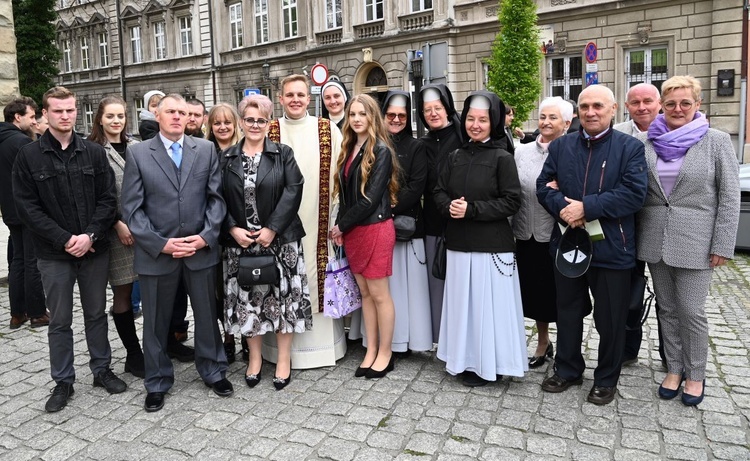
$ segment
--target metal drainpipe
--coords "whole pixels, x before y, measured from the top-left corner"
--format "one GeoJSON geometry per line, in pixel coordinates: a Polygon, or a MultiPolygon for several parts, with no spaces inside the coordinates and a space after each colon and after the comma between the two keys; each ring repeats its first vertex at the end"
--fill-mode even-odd
{"type": "Polygon", "coordinates": [[[116,13],[117,29],[118,33],[119,61],[119,69],[120,91],[123,99],[127,101],[126,89],[126,85],[124,73],[125,69],[124,64],[123,37],[122,36],[123,30],[121,18],[120,4],[120,0],[115,0],[116,13]]]}
{"type": "Polygon", "coordinates": [[[742,48],[741,57],[740,104],[740,115],[738,135],[738,146],[737,155],[740,163],[744,163],[744,151],[746,131],[747,115],[747,105],[748,101],[747,97],[748,51],[748,20],[750,20],[750,0],[745,0],[743,8],[742,23],[742,48]]]}
{"type": "Polygon", "coordinates": [[[209,33],[210,41],[210,65],[212,100],[212,106],[217,104],[216,95],[216,78],[215,59],[214,36],[213,30],[212,9],[212,3],[214,2],[209,1],[208,4],[209,33]]]}

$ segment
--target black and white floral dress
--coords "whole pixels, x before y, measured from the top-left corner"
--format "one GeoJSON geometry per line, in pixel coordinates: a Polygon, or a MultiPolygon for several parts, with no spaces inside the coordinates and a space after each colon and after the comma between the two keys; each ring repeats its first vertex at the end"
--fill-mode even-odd
{"type": "MultiPolygon", "coordinates": [[[[243,252],[253,254],[272,254],[271,249],[253,244],[248,249],[236,248],[226,248],[224,256],[225,290],[226,295],[224,304],[227,332],[252,337],[270,332],[279,333],[301,333],[312,328],[312,311],[301,241],[295,241],[278,246],[275,242],[272,246],[278,257],[277,263],[281,276],[279,286],[265,285],[255,285],[246,290],[239,285],[237,279],[239,257],[243,252]]],[[[257,153],[253,158],[243,155],[244,188],[247,224],[251,232],[262,228],[256,208],[255,182],[262,153],[257,153]]]]}

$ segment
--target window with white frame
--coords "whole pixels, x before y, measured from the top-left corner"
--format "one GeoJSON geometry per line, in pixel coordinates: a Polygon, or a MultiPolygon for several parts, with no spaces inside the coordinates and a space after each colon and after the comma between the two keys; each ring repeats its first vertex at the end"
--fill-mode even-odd
{"type": "Polygon", "coordinates": [[[84,122],[84,132],[89,134],[93,128],[93,120],[94,118],[93,105],[90,103],[83,104],[84,122]]]}
{"type": "Polygon", "coordinates": [[[82,70],[89,70],[90,68],[89,48],[89,44],[88,37],[81,37],[80,42],[81,62],[81,66],[82,70]]]}
{"type": "Polygon", "coordinates": [[[65,39],[67,40],[63,40],[62,45],[63,50],[62,54],[63,62],[63,72],[71,72],[72,70],[70,40],[65,39]]]}
{"type": "Polygon", "coordinates": [[[154,37],[155,53],[155,59],[159,60],[166,59],[167,55],[166,37],[165,28],[165,21],[159,21],[154,23],[153,24],[154,37]]]}
{"type": "Polygon", "coordinates": [[[181,56],[188,56],[193,54],[192,32],[191,17],[189,16],[184,16],[179,18],[180,39],[181,47],[181,56]]]}
{"type": "Polygon", "coordinates": [[[383,0],[365,0],[365,21],[372,21],[379,20],[383,19],[383,0]]]}
{"type": "Polygon", "coordinates": [[[268,0],[255,0],[255,17],[256,39],[256,43],[259,44],[265,43],[269,41],[268,14],[268,0]]]}
{"type": "Polygon", "coordinates": [[[431,10],[433,7],[433,1],[431,0],[412,0],[412,12],[417,12],[427,10],[431,10]]]}
{"type": "Polygon", "coordinates": [[[580,56],[563,56],[548,59],[548,82],[549,86],[548,91],[548,96],[558,96],[564,99],[571,99],[576,101],[583,88],[583,58],[580,56]]]}
{"type": "Polygon", "coordinates": [[[326,23],[327,29],[341,28],[343,24],[342,19],[342,0],[326,0],[326,23]]]}
{"type": "Polygon", "coordinates": [[[287,38],[296,37],[298,32],[297,9],[297,0],[283,0],[282,7],[282,13],[284,28],[284,37],[287,38]]]}
{"type": "Polygon", "coordinates": [[[109,55],[108,38],[106,32],[102,32],[98,34],[99,52],[100,67],[107,67],[109,64],[109,55]]]}
{"type": "Polygon", "coordinates": [[[242,47],[243,45],[242,3],[236,3],[229,6],[229,17],[231,41],[231,48],[234,49],[242,47]]]}
{"type": "Polygon", "coordinates": [[[142,48],[141,37],[141,30],[140,26],[132,26],[129,31],[130,34],[131,50],[132,63],[141,63],[143,60],[142,48]]]}
{"type": "Polygon", "coordinates": [[[650,83],[660,89],[663,82],[668,79],[668,55],[666,46],[650,48],[627,50],[625,58],[626,60],[626,82],[627,86],[626,90],[639,83],[650,83]]]}

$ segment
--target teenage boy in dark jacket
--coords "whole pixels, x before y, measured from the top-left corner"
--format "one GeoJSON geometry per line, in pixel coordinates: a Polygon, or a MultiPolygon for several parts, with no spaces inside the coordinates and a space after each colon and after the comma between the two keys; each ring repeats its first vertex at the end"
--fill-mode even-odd
{"type": "Polygon", "coordinates": [[[110,367],[111,351],[107,335],[106,293],[109,259],[107,232],[113,225],[116,211],[115,178],[103,147],[78,136],[73,131],[76,118],[76,96],[64,87],[54,87],[43,95],[43,112],[49,122],[49,128],[38,141],[24,146],[19,152],[13,171],[13,190],[20,219],[31,231],[50,313],[48,336],[50,354],[51,376],[57,384],[45,406],[47,413],[63,410],[72,394],[75,379],[72,328],[74,282],[78,283],[94,386],[104,387],[109,393],[121,393],[127,389],[125,382],[115,376],[110,367]]]}
{"type": "MultiPolygon", "coordinates": [[[[582,128],[578,135],[570,134],[557,139],[550,144],[548,157],[537,181],[537,195],[540,203],[563,225],[593,228],[593,221],[600,222],[604,238],[593,242],[593,254],[589,270],[579,278],[566,278],[555,268],[558,320],[558,348],[555,360],[555,374],[541,384],[545,392],[562,392],[574,384],[581,384],[585,364],[581,351],[583,319],[589,310],[589,288],[593,294],[595,326],[600,335],[598,363],[594,373],[594,385],[588,395],[588,402],[601,405],[610,403],[614,398],[620,373],[625,337],[625,325],[629,306],[631,273],[635,263],[635,214],[643,206],[647,188],[647,170],[643,144],[634,138],[612,129],[611,124],[617,106],[612,91],[600,84],[586,87],[579,97],[579,110],[582,128]]],[[[550,243],[551,252],[556,252],[561,240],[560,226],[555,226],[550,243]]]]}

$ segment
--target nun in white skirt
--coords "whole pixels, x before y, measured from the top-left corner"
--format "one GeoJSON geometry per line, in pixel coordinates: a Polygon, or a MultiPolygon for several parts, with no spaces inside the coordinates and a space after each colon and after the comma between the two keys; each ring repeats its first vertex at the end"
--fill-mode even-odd
{"type": "Polygon", "coordinates": [[[446,370],[452,375],[462,375],[462,384],[471,387],[481,386],[505,376],[522,377],[528,369],[523,313],[513,234],[508,219],[519,210],[521,202],[521,188],[514,159],[507,151],[504,130],[505,115],[504,104],[493,92],[477,91],[471,93],[464,103],[461,121],[469,141],[450,154],[439,175],[434,197],[438,209],[448,220],[445,232],[447,267],[437,357],[446,362],[446,370]]]}
{"type": "MultiPolygon", "coordinates": [[[[424,144],[414,139],[411,128],[411,105],[408,93],[400,90],[391,90],[386,95],[382,104],[382,113],[401,167],[400,186],[397,204],[391,209],[396,223],[400,220],[399,216],[415,219],[415,229],[412,235],[396,242],[393,258],[393,273],[389,280],[389,285],[395,308],[395,321],[392,348],[392,352],[403,353],[410,351],[429,351],[433,348],[432,320],[424,239],[424,229],[421,200],[422,194],[427,178],[427,161],[424,144]]],[[[349,335],[350,339],[363,339],[363,346],[368,343],[361,320],[361,315],[358,311],[353,314],[349,335]]]]}

